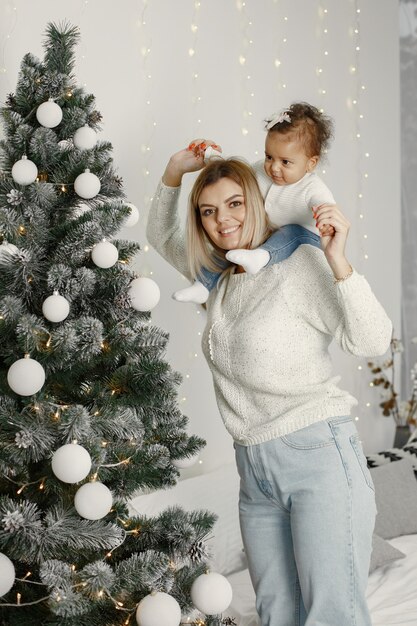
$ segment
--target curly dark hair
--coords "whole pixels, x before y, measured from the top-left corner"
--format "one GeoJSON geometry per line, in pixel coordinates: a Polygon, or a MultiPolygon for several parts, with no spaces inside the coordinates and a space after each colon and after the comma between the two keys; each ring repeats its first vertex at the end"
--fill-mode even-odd
{"type": "MultiPolygon", "coordinates": [[[[332,119],[317,108],[305,102],[294,102],[285,111],[290,118],[290,122],[285,120],[278,122],[267,131],[273,133],[277,132],[283,135],[291,134],[295,134],[297,139],[301,141],[308,157],[318,156],[322,157],[323,152],[327,149],[334,132],[334,124],[332,119]]],[[[273,118],[264,120],[267,124],[271,122],[273,118]]]]}

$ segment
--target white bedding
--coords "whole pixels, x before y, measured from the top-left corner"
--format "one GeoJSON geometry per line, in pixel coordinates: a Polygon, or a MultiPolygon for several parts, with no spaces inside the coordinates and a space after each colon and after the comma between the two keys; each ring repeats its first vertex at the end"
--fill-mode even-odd
{"type": "MultiPolygon", "coordinates": [[[[399,559],[384,567],[375,570],[369,577],[367,592],[367,597],[372,619],[372,626],[417,626],[417,535],[409,535],[389,540],[392,545],[406,554],[406,558],[399,559]]],[[[238,626],[260,626],[254,606],[255,599],[247,568],[227,577],[232,585],[234,594],[232,604],[226,613],[229,616],[235,616],[238,626]]]]}

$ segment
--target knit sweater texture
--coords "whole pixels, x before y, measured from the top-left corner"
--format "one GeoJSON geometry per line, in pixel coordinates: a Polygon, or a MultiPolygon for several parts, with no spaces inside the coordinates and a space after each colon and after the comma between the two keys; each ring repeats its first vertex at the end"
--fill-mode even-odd
{"type": "Polygon", "coordinates": [[[322,180],[313,172],[307,173],[296,183],[281,185],[274,184],[271,179],[266,173],[264,167],[264,160],[256,162],[252,166],[264,200],[266,213],[268,214],[271,224],[277,228],[289,224],[298,224],[318,235],[319,233],[312,215],[311,208],[324,204],[335,204],[334,196],[322,180]]]}
{"type": "MultiPolygon", "coordinates": [[[[282,262],[265,268],[255,275],[244,273],[226,274],[211,293],[207,303],[207,322],[202,340],[202,347],[213,377],[217,403],[226,428],[236,442],[242,445],[258,444],[292,432],[329,417],[347,415],[357,402],[348,392],[338,388],[339,376],[334,376],[328,348],[333,339],[348,353],[361,357],[383,355],[389,347],[392,325],[384,310],[373,294],[365,278],[355,271],[347,280],[335,284],[332,272],[322,251],[310,245],[301,245],[289,258],[282,262]]],[[[161,182],[154,197],[147,228],[147,239],[167,261],[189,278],[185,249],[184,234],[176,211],[180,189],[167,187],[161,182]]]]}

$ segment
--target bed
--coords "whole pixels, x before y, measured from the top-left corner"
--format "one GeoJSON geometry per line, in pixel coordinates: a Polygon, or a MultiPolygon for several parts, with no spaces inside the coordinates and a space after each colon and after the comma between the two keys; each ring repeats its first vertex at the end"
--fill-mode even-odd
{"type": "MultiPolygon", "coordinates": [[[[373,570],[369,576],[367,595],[373,626],[417,626],[417,487],[412,464],[401,456],[391,455],[390,462],[371,469],[376,489],[378,513],[375,530],[379,532],[378,545],[374,544],[373,557],[373,570]],[[391,463],[396,459],[400,463],[391,463]]],[[[185,510],[206,509],[216,513],[219,517],[212,536],[208,541],[211,554],[211,569],[226,575],[233,588],[233,601],[223,617],[233,617],[238,626],[259,626],[255,605],[255,600],[240,536],[237,506],[239,480],[234,463],[220,467],[212,472],[183,480],[170,490],[138,496],[131,501],[131,511],[152,516],[175,504],[181,505],[185,510]]]]}

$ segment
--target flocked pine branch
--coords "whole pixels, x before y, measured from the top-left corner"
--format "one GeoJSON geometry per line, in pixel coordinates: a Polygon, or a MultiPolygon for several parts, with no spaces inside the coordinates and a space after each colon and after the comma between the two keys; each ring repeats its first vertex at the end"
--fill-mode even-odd
{"type": "Polygon", "coordinates": [[[152,325],[149,310],[132,307],[131,284],[137,275],[130,265],[141,246],[117,237],[132,209],[126,202],[122,181],[113,164],[111,143],[98,140],[90,148],[79,148],[72,136],[87,124],[89,131],[99,131],[102,119],[93,95],[78,86],[74,73],[78,28],[66,23],[46,27],[45,58],[41,61],[29,53],[23,59],[15,93],[9,95],[1,113],[6,136],[0,144],[0,320],[0,550],[15,566],[15,581],[12,590],[0,597],[0,617],[3,626],[53,625],[58,626],[120,626],[134,623],[138,602],[152,592],[166,592],[180,604],[183,614],[198,615],[198,623],[218,625],[220,616],[205,617],[193,607],[190,592],[194,579],[205,572],[210,555],[205,544],[216,518],[206,510],[187,513],[175,506],[152,519],[130,509],[130,499],[137,491],[172,487],[179,476],[176,460],[197,456],[205,441],[187,433],[187,418],[178,408],[177,391],[182,378],[164,361],[168,334],[152,325]],[[12,390],[8,369],[26,354],[43,368],[46,382],[30,395],[12,390]],[[90,460],[86,475],[78,481],[59,479],[52,460],[66,445],[72,450],[81,448],[90,460]],[[112,498],[111,507],[95,519],[80,513],[75,501],[81,488],[91,485],[107,488],[112,498]],[[102,239],[111,240],[117,250],[117,260],[111,267],[101,267],[92,260],[92,250],[102,239]],[[45,300],[55,292],[67,302],[69,312],[56,323],[44,311],[45,300]],[[75,181],[86,169],[99,180],[99,191],[86,198],[75,192],[75,181]],[[61,121],[52,126],[38,122],[39,108],[49,100],[63,112],[61,121]],[[19,182],[12,171],[23,156],[37,166],[37,180],[19,182]]]}

